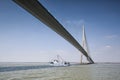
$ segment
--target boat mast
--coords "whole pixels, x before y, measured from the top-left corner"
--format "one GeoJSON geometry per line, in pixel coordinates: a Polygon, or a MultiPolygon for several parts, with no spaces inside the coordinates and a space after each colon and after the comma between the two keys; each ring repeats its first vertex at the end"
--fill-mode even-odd
{"type": "Polygon", "coordinates": [[[64,62],[63,58],[59,55],[57,55],[57,60],[60,62],[64,62]]]}

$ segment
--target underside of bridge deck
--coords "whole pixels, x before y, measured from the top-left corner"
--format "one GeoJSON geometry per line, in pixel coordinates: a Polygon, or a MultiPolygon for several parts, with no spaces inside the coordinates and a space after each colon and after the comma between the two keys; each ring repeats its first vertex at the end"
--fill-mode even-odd
{"type": "Polygon", "coordinates": [[[45,24],[50,28],[61,36],[65,39],[75,47],[81,52],[82,52],[82,54],[86,56],[88,61],[91,63],[95,63],[94,62],[91,58],[83,48],[72,36],[58,21],[54,18],[55,17],[51,15],[47,10],[48,9],[46,9],[36,0],[12,0],[19,5],[30,13],[45,24]]]}

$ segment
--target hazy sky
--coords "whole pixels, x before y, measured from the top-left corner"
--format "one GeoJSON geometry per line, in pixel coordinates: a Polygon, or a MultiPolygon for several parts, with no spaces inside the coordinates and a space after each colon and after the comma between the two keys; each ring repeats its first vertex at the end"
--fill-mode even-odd
{"type": "MultiPolygon", "coordinates": [[[[80,55],[81,53],[69,43],[60,36],[38,20],[26,11],[11,0],[0,0],[0,63],[1,61],[14,62],[18,61],[21,62],[37,62],[50,61],[50,60],[55,58],[58,53],[64,60],[69,61],[79,62],[80,60],[80,55]]],[[[120,1],[118,0],[39,0],[58,21],[70,32],[77,41],[81,44],[82,38],[82,24],[86,25],[85,26],[86,34],[90,51],[90,54],[92,58],[95,62],[120,62],[120,1]]]]}

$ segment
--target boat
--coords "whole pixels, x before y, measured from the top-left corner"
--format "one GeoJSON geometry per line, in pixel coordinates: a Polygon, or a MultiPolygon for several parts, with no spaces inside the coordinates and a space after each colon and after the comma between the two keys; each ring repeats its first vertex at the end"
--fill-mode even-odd
{"type": "Polygon", "coordinates": [[[63,57],[61,57],[58,55],[57,54],[57,59],[53,59],[53,60],[49,62],[51,66],[70,66],[70,62],[65,61],[61,58],[63,57]]]}

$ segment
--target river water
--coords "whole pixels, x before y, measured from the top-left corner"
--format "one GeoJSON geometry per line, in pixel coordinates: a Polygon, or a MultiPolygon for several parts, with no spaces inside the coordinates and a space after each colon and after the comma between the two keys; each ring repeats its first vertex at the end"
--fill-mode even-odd
{"type": "Polygon", "coordinates": [[[111,64],[113,63],[106,64],[101,63],[97,64],[81,65],[72,65],[68,67],[52,67],[50,66],[46,63],[0,63],[0,80],[120,80],[120,64],[111,64]]]}

